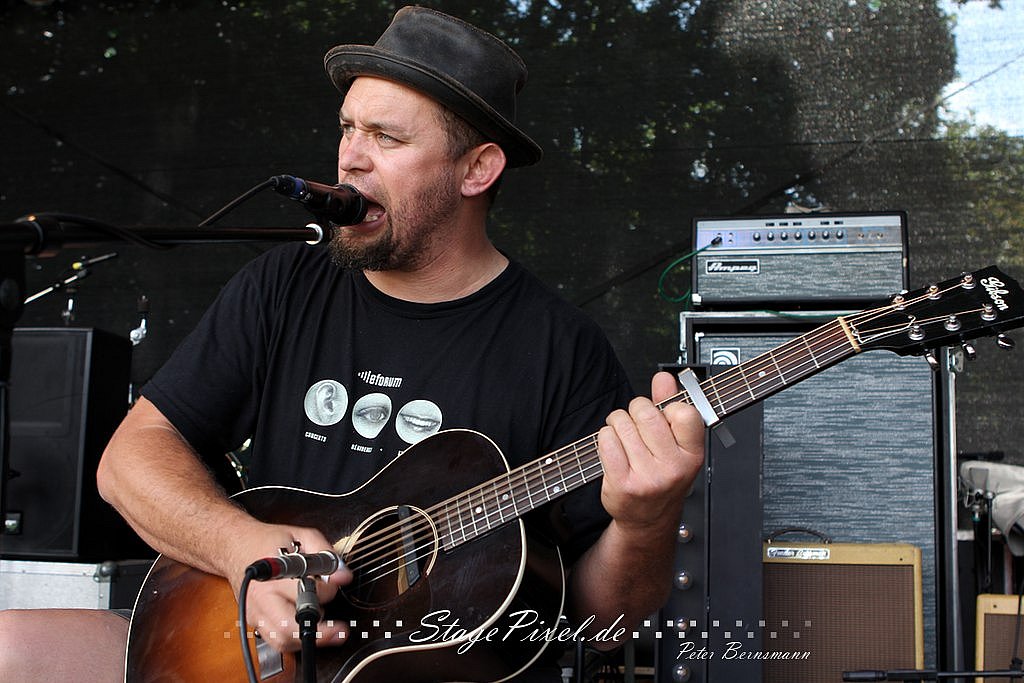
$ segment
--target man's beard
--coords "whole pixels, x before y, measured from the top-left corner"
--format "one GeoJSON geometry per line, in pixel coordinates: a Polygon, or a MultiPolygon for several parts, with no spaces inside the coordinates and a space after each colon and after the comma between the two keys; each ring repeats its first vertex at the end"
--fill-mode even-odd
{"type": "Polygon", "coordinates": [[[398,249],[394,239],[394,233],[388,216],[388,223],[382,235],[375,241],[361,248],[346,241],[340,230],[336,231],[329,244],[329,248],[332,261],[336,266],[347,269],[375,271],[391,270],[397,260],[398,249]]]}
{"type": "Polygon", "coordinates": [[[381,271],[401,269],[410,270],[432,256],[432,245],[442,236],[438,234],[438,226],[448,223],[455,211],[460,193],[454,182],[454,176],[450,169],[430,186],[425,188],[407,204],[403,207],[392,205],[387,208],[386,225],[382,233],[372,242],[361,245],[345,238],[342,230],[336,231],[329,245],[332,260],[334,264],[342,268],[372,271],[381,271]],[[404,242],[396,238],[395,224],[406,226],[404,242]],[[419,226],[410,230],[411,225],[419,226]]]}

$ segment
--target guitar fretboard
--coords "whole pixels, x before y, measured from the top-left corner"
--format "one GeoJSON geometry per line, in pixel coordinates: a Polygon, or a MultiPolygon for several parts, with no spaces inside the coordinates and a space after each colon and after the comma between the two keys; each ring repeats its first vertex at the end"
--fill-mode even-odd
{"type": "MultiPolygon", "coordinates": [[[[602,476],[603,472],[597,450],[597,435],[593,434],[441,503],[429,512],[441,534],[441,545],[448,550],[478,537],[602,476]]],[[[701,390],[717,417],[721,419],[833,365],[859,351],[843,318],[839,318],[759,356],[714,375],[700,383],[701,390]]],[[[685,390],[659,404],[659,409],[675,402],[694,403],[693,399],[685,390]]]]}

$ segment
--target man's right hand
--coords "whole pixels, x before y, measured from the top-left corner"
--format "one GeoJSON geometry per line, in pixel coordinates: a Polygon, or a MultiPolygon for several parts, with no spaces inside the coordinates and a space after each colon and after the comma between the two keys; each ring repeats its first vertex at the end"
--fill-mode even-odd
{"type": "MultiPolygon", "coordinates": [[[[298,584],[297,579],[282,579],[262,582],[250,581],[247,599],[247,623],[259,633],[262,639],[281,652],[294,652],[300,649],[296,616],[296,603],[298,584]]],[[[278,556],[282,548],[286,552],[316,553],[325,550],[334,550],[330,542],[316,529],[292,526],[261,524],[261,528],[241,539],[231,553],[230,560],[225,565],[228,580],[237,599],[245,570],[250,564],[264,558],[278,556]]],[[[317,595],[322,605],[335,598],[339,587],[352,581],[352,574],[346,567],[328,576],[326,581],[317,578],[317,595]]],[[[347,626],[342,622],[321,621],[317,629],[317,646],[340,645],[348,636],[347,626]]]]}

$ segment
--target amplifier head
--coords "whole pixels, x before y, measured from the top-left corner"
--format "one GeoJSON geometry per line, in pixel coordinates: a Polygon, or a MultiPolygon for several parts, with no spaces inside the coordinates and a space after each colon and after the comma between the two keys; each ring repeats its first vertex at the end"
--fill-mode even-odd
{"type": "Polygon", "coordinates": [[[773,307],[781,303],[817,308],[851,305],[856,308],[906,289],[908,284],[906,217],[902,212],[882,213],[789,215],[730,218],[707,217],[694,219],[693,229],[695,258],[692,270],[692,301],[695,308],[714,309],[773,307]]]}

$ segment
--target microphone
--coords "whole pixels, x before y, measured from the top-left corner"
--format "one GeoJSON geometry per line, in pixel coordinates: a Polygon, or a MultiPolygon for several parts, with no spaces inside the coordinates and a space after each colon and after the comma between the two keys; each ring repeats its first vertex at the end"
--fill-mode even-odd
{"type": "Polygon", "coordinates": [[[344,566],[342,559],[336,552],[325,550],[314,554],[292,553],[283,553],[279,556],[260,559],[247,567],[246,574],[250,574],[254,580],[261,581],[333,574],[344,566]]]}
{"type": "Polygon", "coordinates": [[[271,178],[273,188],[279,193],[303,204],[320,220],[325,220],[340,226],[352,225],[361,222],[365,217],[367,209],[365,198],[352,186],[345,184],[340,184],[332,186],[304,180],[290,175],[278,175],[271,178]]]}

